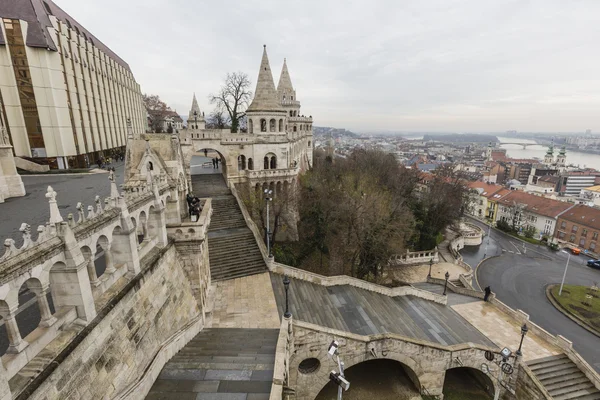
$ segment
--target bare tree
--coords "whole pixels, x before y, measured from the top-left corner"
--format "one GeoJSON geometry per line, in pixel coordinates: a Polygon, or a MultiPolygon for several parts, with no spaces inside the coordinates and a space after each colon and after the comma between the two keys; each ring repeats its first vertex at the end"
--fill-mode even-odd
{"type": "Polygon", "coordinates": [[[152,132],[161,133],[163,130],[163,122],[164,118],[168,113],[171,109],[167,105],[166,103],[162,101],[158,95],[143,94],[143,101],[148,114],[149,114],[151,120],[150,123],[150,129],[152,132]]]}
{"type": "Polygon", "coordinates": [[[245,116],[245,112],[252,95],[250,88],[250,81],[247,74],[240,72],[228,73],[225,79],[225,83],[220,89],[218,93],[209,95],[209,100],[212,104],[216,104],[218,109],[226,110],[229,115],[231,123],[231,132],[237,133],[240,125],[240,120],[245,116]]]}
{"type": "Polygon", "coordinates": [[[229,127],[228,122],[228,118],[222,109],[217,108],[210,113],[206,121],[206,127],[209,129],[224,129],[229,127]]]}

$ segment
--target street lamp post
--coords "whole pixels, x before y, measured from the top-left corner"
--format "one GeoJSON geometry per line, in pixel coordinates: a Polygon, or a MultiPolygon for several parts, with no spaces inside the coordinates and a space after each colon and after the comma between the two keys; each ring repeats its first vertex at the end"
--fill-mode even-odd
{"type": "Polygon", "coordinates": [[[565,279],[566,277],[567,270],[569,265],[570,257],[571,254],[569,252],[565,252],[564,250],[562,251],[568,254],[568,256],[564,272],[561,283],[559,291],[559,296],[561,296],[565,279]]]}
{"type": "Polygon", "coordinates": [[[446,295],[447,290],[447,286],[448,280],[450,275],[448,271],[445,274],[445,283],[443,295],[446,295]]]}
{"type": "Polygon", "coordinates": [[[285,309],[284,318],[289,319],[287,318],[291,318],[292,314],[289,311],[289,305],[288,294],[290,282],[289,277],[285,274],[283,281],[284,286],[285,290],[285,300],[286,298],[285,309]]]}
{"type": "Polygon", "coordinates": [[[267,240],[267,248],[268,256],[270,257],[272,256],[271,252],[270,241],[270,233],[269,212],[269,202],[272,201],[272,197],[273,191],[269,189],[265,189],[264,191],[266,203],[266,213],[267,213],[266,217],[266,221],[267,227],[266,226],[267,240]]]}
{"type": "Polygon", "coordinates": [[[516,353],[517,358],[518,357],[522,356],[522,352],[521,351],[524,338],[528,331],[528,328],[525,322],[521,328],[521,339],[519,347],[516,353]]]}
{"type": "Polygon", "coordinates": [[[433,262],[433,258],[431,258],[429,262],[429,269],[428,278],[432,277],[431,276],[433,262]]]}

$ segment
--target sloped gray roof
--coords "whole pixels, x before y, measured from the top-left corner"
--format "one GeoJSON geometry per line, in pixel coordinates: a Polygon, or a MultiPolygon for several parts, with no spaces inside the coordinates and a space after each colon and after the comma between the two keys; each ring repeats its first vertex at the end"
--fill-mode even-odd
{"type": "MultiPolygon", "coordinates": [[[[17,19],[28,22],[27,40],[26,45],[30,47],[47,48],[51,50],[57,51],[57,47],[48,33],[47,28],[53,28],[48,15],[53,15],[59,20],[77,29],[89,40],[91,40],[93,45],[113,59],[119,64],[130,71],[129,65],[98,39],[68,14],[59,7],[51,0],[0,0],[0,17],[4,18],[17,19]]],[[[6,44],[5,39],[0,32],[0,44],[6,44]]]]}
{"type": "Polygon", "coordinates": [[[264,46],[263,54],[260,67],[254,98],[247,111],[284,111],[278,100],[277,92],[275,88],[274,82],[266,50],[266,46],[264,46]]]}

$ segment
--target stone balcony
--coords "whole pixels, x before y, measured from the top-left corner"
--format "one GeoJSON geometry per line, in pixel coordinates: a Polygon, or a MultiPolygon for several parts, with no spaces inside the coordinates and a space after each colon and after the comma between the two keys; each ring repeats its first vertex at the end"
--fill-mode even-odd
{"type": "Polygon", "coordinates": [[[286,178],[295,177],[299,172],[299,168],[291,168],[287,169],[281,169],[259,170],[246,170],[246,176],[251,179],[263,179],[286,178]]]}

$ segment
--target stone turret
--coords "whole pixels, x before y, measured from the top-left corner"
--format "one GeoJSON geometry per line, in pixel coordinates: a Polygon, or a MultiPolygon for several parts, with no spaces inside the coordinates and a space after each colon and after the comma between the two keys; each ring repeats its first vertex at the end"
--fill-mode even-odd
{"type": "Polygon", "coordinates": [[[297,98],[295,89],[293,87],[290,75],[288,69],[287,65],[287,61],[285,58],[277,89],[279,100],[281,104],[286,110],[288,117],[295,117],[300,115],[300,103],[297,98]]]}
{"type": "Polygon", "coordinates": [[[189,129],[205,129],[205,121],[204,114],[200,110],[196,97],[194,92],[192,104],[188,117],[187,125],[189,129]]]}
{"type": "Polygon", "coordinates": [[[246,112],[248,119],[248,132],[251,134],[272,133],[285,134],[286,117],[287,113],[280,103],[278,97],[275,87],[265,45],[263,52],[254,98],[246,112]]]}

